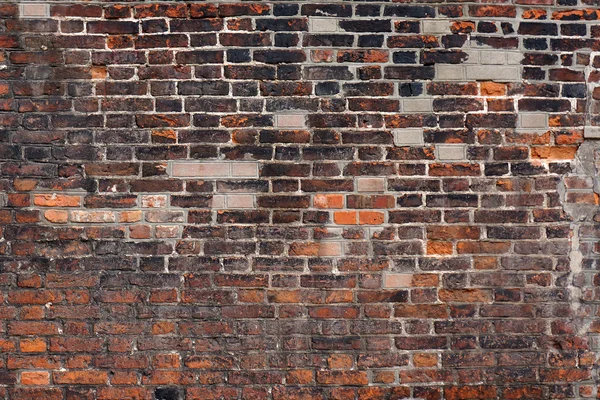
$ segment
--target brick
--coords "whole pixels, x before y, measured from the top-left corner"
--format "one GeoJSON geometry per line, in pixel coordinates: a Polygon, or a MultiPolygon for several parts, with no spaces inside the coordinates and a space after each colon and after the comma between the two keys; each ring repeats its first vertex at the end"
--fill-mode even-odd
{"type": "Polygon", "coordinates": [[[49,4],[37,3],[23,3],[19,4],[20,10],[19,15],[20,13],[21,18],[48,18],[50,15],[50,8],[49,4]]]}
{"type": "Polygon", "coordinates": [[[442,161],[451,161],[464,160],[466,156],[466,146],[462,145],[436,145],[436,158],[442,161]]]}
{"type": "Polygon", "coordinates": [[[312,32],[326,33],[327,32],[334,32],[338,31],[338,27],[337,20],[332,18],[311,17],[309,20],[309,31],[312,32]]]}
{"type": "Polygon", "coordinates": [[[384,284],[384,288],[408,288],[412,286],[413,282],[413,274],[397,274],[391,273],[385,275],[384,284]]]}
{"type": "Polygon", "coordinates": [[[108,211],[70,211],[70,221],[77,223],[107,223],[116,222],[115,213],[108,211]]]}
{"type": "Polygon", "coordinates": [[[466,75],[467,79],[482,80],[489,80],[501,82],[508,82],[515,81],[519,79],[519,71],[518,67],[514,66],[497,67],[493,68],[486,67],[482,66],[466,66],[466,75]]]}
{"type": "Polygon", "coordinates": [[[424,143],[423,129],[413,128],[407,128],[405,129],[397,129],[393,130],[394,138],[394,142],[396,146],[417,146],[425,144],[424,143]]]}
{"type": "Polygon", "coordinates": [[[356,178],[357,186],[357,190],[360,192],[383,192],[385,189],[385,180],[382,178],[356,178]]]}
{"type": "Polygon", "coordinates": [[[519,126],[523,128],[529,129],[540,128],[544,129],[548,127],[548,115],[543,113],[519,113],[519,126]]]}
{"type": "Polygon", "coordinates": [[[424,113],[432,111],[432,99],[408,99],[402,101],[402,111],[407,112],[419,112],[424,113]]]}
{"type": "Polygon", "coordinates": [[[453,80],[462,81],[465,79],[465,67],[456,65],[451,65],[437,64],[435,67],[435,74],[436,80],[440,80],[455,81],[453,80]]]}
{"type": "Polygon", "coordinates": [[[442,20],[428,20],[426,19],[421,21],[422,25],[422,33],[427,34],[446,34],[450,33],[450,21],[441,19],[442,20]]]}
{"type": "Polygon", "coordinates": [[[301,114],[283,114],[275,116],[275,126],[279,128],[286,128],[290,129],[297,128],[302,128],[306,127],[305,115],[301,114]]]}
{"type": "Polygon", "coordinates": [[[44,218],[50,222],[55,223],[67,223],[69,215],[68,211],[56,210],[48,210],[44,212],[44,218]]]}
{"type": "Polygon", "coordinates": [[[546,0],[431,2],[151,2],[98,4],[64,1],[59,4],[32,1],[1,3],[0,62],[0,293],[4,302],[0,310],[0,399],[363,399],[408,398],[437,399],[588,398],[597,395],[591,371],[600,324],[585,321],[596,301],[600,275],[595,272],[599,238],[594,151],[600,96],[600,31],[595,0],[546,0]]]}
{"type": "Polygon", "coordinates": [[[229,177],[231,174],[231,163],[210,163],[172,163],[172,177],[196,177],[200,178],[229,177]]]}
{"type": "Polygon", "coordinates": [[[81,202],[81,197],[77,196],[59,195],[55,194],[46,194],[34,195],[34,205],[44,207],[76,207],[80,206],[81,202]]]}

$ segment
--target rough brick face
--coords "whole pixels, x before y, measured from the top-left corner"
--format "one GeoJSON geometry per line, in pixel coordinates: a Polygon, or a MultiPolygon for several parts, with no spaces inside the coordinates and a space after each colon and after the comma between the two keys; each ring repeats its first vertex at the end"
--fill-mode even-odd
{"type": "Polygon", "coordinates": [[[221,2],[80,2],[0,3],[0,399],[92,400],[271,399],[570,399],[599,397],[596,372],[600,327],[599,214],[600,116],[600,13],[594,0],[441,1],[221,2]]]}

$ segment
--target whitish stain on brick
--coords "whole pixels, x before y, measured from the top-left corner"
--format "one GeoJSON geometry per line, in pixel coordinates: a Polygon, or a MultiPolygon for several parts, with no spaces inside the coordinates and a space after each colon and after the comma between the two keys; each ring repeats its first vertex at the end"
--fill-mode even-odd
{"type": "Polygon", "coordinates": [[[115,222],[116,218],[114,212],[102,211],[71,211],[71,221],[78,223],[110,223],[115,222]]]}

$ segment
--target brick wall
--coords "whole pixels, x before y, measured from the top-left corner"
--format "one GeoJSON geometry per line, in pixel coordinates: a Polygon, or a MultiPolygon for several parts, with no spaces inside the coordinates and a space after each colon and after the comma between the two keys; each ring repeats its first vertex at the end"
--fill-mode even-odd
{"type": "Polygon", "coordinates": [[[233,3],[3,2],[0,8],[0,399],[140,400],[219,399],[595,399],[600,289],[598,183],[600,123],[600,12],[597,0],[519,0],[512,2],[281,2],[233,3]]]}

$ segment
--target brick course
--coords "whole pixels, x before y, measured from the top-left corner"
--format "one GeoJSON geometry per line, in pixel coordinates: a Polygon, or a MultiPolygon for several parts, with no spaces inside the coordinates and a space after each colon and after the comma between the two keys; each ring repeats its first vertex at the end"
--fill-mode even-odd
{"type": "Polygon", "coordinates": [[[600,223],[597,169],[600,164],[600,87],[600,15],[593,0],[563,0],[380,2],[320,2],[29,2],[0,4],[0,338],[0,399],[165,399],[570,399],[599,397],[597,383],[600,223]]]}

